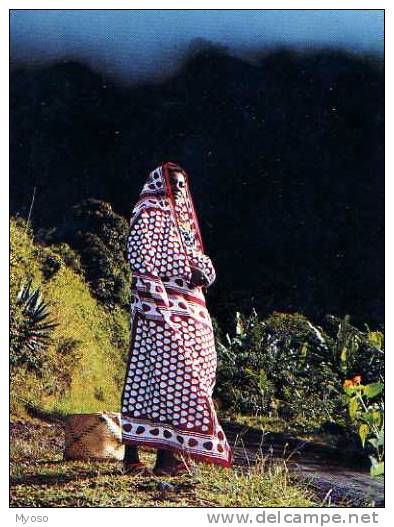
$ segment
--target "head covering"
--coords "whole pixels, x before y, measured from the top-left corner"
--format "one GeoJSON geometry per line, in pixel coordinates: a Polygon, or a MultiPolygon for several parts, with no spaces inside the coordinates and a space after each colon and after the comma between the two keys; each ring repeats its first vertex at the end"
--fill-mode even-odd
{"type": "Polygon", "coordinates": [[[176,163],[168,161],[150,172],[143,187],[136,205],[133,210],[131,222],[138,213],[146,208],[151,208],[154,206],[162,208],[171,214],[176,225],[179,227],[180,222],[186,218],[195,237],[198,249],[204,253],[204,248],[200,229],[190,189],[189,177],[186,171],[176,163]],[[170,180],[170,175],[171,171],[181,172],[185,178],[185,192],[180,200],[175,200],[170,180]]]}

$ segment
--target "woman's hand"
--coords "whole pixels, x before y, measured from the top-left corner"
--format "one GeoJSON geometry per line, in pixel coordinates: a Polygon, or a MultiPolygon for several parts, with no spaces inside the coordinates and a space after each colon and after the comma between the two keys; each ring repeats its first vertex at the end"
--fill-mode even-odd
{"type": "Polygon", "coordinates": [[[192,269],[192,275],[190,283],[190,287],[205,286],[207,285],[207,281],[206,281],[205,277],[201,271],[197,269],[192,269]]]}

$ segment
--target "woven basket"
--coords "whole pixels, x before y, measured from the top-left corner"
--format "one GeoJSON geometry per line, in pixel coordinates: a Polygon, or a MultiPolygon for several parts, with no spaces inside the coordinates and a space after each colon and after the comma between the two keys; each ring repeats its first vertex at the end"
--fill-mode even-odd
{"type": "Polygon", "coordinates": [[[105,460],[122,460],[124,456],[124,446],[122,442],[121,425],[120,414],[112,412],[102,412],[102,413],[70,415],[67,419],[65,425],[65,443],[64,460],[86,460],[90,459],[105,460]]]}

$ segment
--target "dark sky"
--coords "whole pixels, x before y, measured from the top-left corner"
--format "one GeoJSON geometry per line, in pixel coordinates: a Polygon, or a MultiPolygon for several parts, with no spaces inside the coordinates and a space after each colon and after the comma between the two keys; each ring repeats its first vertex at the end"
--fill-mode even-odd
{"type": "Polygon", "coordinates": [[[255,51],[280,45],[305,48],[326,47],[337,47],[356,52],[367,52],[379,55],[383,53],[384,10],[141,10],[11,10],[11,57],[13,61],[36,64],[45,61],[64,58],[78,58],[110,74],[118,76],[128,81],[152,79],[172,74],[192,43],[198,38],[226,46],[234,55],[249,56],[255,51]]]}

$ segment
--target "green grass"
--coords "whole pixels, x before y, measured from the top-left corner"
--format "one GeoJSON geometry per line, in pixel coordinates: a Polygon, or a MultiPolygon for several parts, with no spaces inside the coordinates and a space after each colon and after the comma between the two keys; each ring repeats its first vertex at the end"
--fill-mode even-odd
{"type": "MultiPolygon", "coordinates": [[[[301,507],[318,506],[319,502],[308,487],[297,482],[290,477],[284,465],[276,465],[268,463],[264,460],[254,466],[243,468],[225,469],[217,466],[200,463],[192,464],[194,474],[175,477],[159,478],[152,476],[131,476],[124,473],[121,462],[87,462],[62,460],[63,439],[61,427],[57,425],[47,426],[37,425],[21,425],[20,429],[13,432],[11,455],[11,507],[145,507],[162,506],[185,507],[301,507]],[[163,488],[163,482],[171,483],[171,487],[163,488]]],[[[142,460],[152,466],[154,462],[154,451],[142,450],[142,460]]]]}
{"type": "Polygon", "coordinates": [[[77,264],[77,257],[68,246],[42,246],[34,242],[32,234],[20,220],[12,219],[10,236],[11,244],[11,304],[21,284],[29,278],[33,279],[33,287],[40,287],[45,301],[50,304],[51,316],[58,324],[53,333],[53,339],[46,353],[47,355],[46,367],[38,374],[19,367],[12,372],[12,401],[11,413],[13,418],[26,418],[26,412],[21,400],[27,400],[45,411],[62,414],[108,410],[118,411],[125,370],[125,361],[128,345],[129,317],[127,312],[117,307],[111,310],[105,308],[93,297],[77,264]],[[47,257],[55,258],[60,264],[59,270],[50,277],[45,273],[47,257]],[[74,257],[77,265],[69,264],[74,257]]]}

